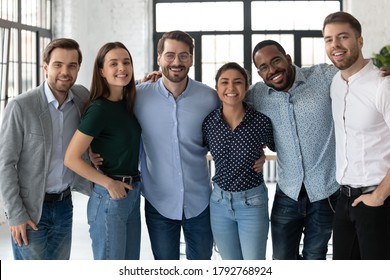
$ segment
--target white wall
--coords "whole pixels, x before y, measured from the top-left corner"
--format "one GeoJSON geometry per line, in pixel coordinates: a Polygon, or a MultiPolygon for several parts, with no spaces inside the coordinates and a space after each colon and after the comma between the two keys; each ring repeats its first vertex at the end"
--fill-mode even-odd
{"type": "Polygon", "coordinates": [[[109,0],[53,0],[53,38],[69,37],[74,39],[79,42],[83,55],[83,61],[77,82],[84,85],[89,88],[91,80],[92,70],[94,59],[100,47],[107,42],[112,41],[120,41],[126,45],[132,56],[134,64],[135,74],[135,79],[140,78],[152,70],[152,36],[151,9],[152,1],[146,0],[117,0],[113,1],[109,0]]]}
{"type": "Polygon", "coordinates": [[[377,53],[385,45],[390,44],[390,18],[389,14],[390,8],[390,0],[373,0],[369,1],[365,0],[344,0],[344,11],[349,12],[359,20],[362,26],[362,30],[364,42],[363,53],[366,58],[372,57],[373,52],[377,53]]]}

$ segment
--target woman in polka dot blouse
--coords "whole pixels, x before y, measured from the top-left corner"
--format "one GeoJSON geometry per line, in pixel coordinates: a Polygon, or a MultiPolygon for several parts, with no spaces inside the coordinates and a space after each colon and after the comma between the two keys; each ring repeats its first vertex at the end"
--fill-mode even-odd
{"type": "Polygon", "coordinates": [[[216,89],[222,104],[220,108],[215,110],[206,117],[203,124],[203,133],[204,143],[208,148],[215,162],[216,172],[213,178],[213,190],[210,201],[211,226],[216,244],[222,259],[242,260],[247,259],[256,260],[265,259],[267,238],[269,227],[268,202],[268,191],[263,178],[263,174],[255,171],[253,167],[255,162],[263,152],[263,146],[267,145],[269,149],[274,150],[274,144],[271,120],[242,101],[249,87],[248,76],[246,70],[236,63],[227,63],[220,68],[216,75],[216,89]]]}

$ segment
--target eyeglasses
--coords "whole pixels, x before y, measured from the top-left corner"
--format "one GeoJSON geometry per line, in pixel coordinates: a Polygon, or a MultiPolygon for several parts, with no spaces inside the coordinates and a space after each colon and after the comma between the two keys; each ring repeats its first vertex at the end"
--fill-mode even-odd
{"type": "Polygon", "coordinates": [[[257,70],[260,74],[267,73],[269,70],[269,66],[272,65],[271,66],[274,68],[278,67],[281,62],[283,61],[281,57],[276,57],[272,59],[270,64],[270,65],[268,65],[269,64],[263,64],[258,67],[257,70]]]}
{"type": "Polygon", "coordinates": [[[191,55],[190,53],[184,52],[177,54],[173,52],[167,52],[163,54],[163,56],[166,62],[170,63],[174,61],[176,59],[176,55],[178,57],[181,62],[186,62],[190,59],[191,55]]]}

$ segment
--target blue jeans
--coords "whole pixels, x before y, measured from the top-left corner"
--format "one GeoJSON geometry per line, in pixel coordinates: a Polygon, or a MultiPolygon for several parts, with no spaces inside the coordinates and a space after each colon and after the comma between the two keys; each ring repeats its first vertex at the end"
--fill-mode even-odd
{"type": "Polygon", "coordinates": [[[210,212],[208,207],[200,214],[196,217],[186,219],[184,216],[182,220],[175,220],[169,219],[163,216],[145,199],[145,215],[154,258],[157,260],[180,260],[180,242],[181,228],[183,228],[184,236],[186,244],[186,257],[190,260],[207,260],[211,259],[213,243],[213,239],[210,224],[210,212]]]}
{"type": "Polygon", "coordinates": [[[283,193],[277,185],[271,216],[271,232],[273,248],[273,259],[294,260],[294,259],[321,260],[325,260],[327,252],[329,240],[331,236],[334,213],[339,193],[338,191],[326,199],[314,202],[310,202],[307,194],[303,186],[297,201],[290,198],[283,193]],[[300,256],[299,247],[302,234],[304,234],[302,256],[300,256]]]}
{"type": "Polygon", "coordinates": [[[223,190],[215,183],[210,202],[210,211],[212,232],[218,249],[223,260],[264,260],[266,255],[266,249],[269,227],[268,204],[268,191],[266,185],[264,184],[246,191],[238,192],[228,192],[223,190]]]}
{"type": "Polygon", "coordinates": [[[95,260],[138,260],[140,255],[141,230],[140,213],[140,182],[132,183],[133,190],[129,190],[126,197],[122,199],[112,199],[106,189],[98,185],[94,186],[92,194],[88,202],[87,210],[88,222],[90,226],[90,235],[92,242],[93,255],[95,260]]]}
{"type": "Polygon", "coordinates": [[[27,226],[27,236],[29,244],[20,247],[12,241],[12,247],[15,260],[66,260],[70,258],[72,234],[73,212],[73,206],[71,196],[71,194],[61,201],[53,202],[44,202],[43,206],[41,219],[37,225],[38,229],[37,231],[33,230],[30,226],[27,226]]]}

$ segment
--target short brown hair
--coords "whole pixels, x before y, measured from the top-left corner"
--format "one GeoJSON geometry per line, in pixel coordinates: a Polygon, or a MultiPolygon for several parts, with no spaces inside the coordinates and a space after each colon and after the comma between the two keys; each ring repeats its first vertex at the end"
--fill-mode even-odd
{"type": "Polygon", "coordinates": [[[355,32],[355,34],[358,38],[361,37],[362,31],[361,25],[359,21],[354,17],[350,14],[345,12],[339,11],[341,12],[336,12],[328,15],[325,19],[323,25],[323,30],[321,31],[324,31],[325,27],[327,24],[336,23],[348,23],[355,32]]]}
{"type": "Polygon", "coordinates": [[[60,39],[55,39],[50,42],[46,47],[44,50],[42,60],[47,64],[51,63],[50,62],[51,56],[52,51],[57,48],[59,48],[71,50],[76,50],[78,53],[78,61],[79,65],[81,65],[82,59],[82,54],[79,45],[75,40],[67,38],[58,38],[60,39]]]}
{"type": "Polygon", "coordinates": [[[176,31],[172,31],[164,33],[162,37],[159,40],[157,46],[157,53],[161,55],[164,51],[164,44],[166,39],[171,39],[183,42],[188,45],[190,50],[189,51],[191,55],[193,55],[194,45],[193,39],[188,33],[178,30],[174,30],[176,31]]]}

